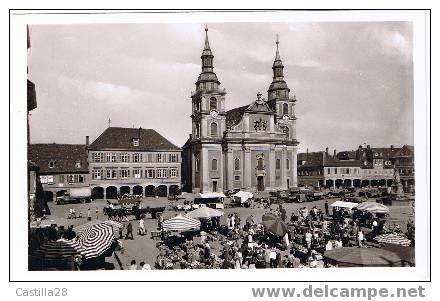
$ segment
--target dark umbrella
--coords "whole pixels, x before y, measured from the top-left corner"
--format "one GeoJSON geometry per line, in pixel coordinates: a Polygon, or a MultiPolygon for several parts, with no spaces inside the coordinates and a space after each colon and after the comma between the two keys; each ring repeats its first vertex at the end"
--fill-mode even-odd
{"type": "Polygon", "coordinates": [[[262,218],[262,224],[263,224],[266,231],[274,235],[281,237],[285,235],[288,231],[287,225],[279,218],[273,214],[264,214],[262,218]]]}
{"type": "Polygon", "coordinates": [[[74,270],[74,258],[77,256],[81,256],[81,248],[77,242],[73,240],[59,240],[57,241],[49,241],[43,244],[40,248],[36,250],[33,265],[35,269],[40,270],[56,269],[57,270],[74,270]]]}
{"type": "Polygon", "coordinates": [[[338,263],[341,266],[397,266],[401,265],[401,258],[394,253],[383,249],[377,248],[351,247],[344,247],[340,248],[337,248],[330,250],[325,251],[324,257],[338,263]]]}
{"type": "Polygon", "coordinates": [[[415,265],[415,249],[414,247],[395,245],[397,244],[384,244],[381,248],[390,251],[396,254],[400,257],[402,261],[406,261],[407,262],[411,265],[415,265]]]}

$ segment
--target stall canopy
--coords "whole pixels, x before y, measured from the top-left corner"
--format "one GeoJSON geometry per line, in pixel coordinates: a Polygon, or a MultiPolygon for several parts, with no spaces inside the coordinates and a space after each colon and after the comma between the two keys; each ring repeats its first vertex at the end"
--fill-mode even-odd
{"type": "Polygon", "coordinates": [[[202,198],[206,199],[217,198],[226,198],[226,197],[223,193],[215,192],[208,192],[206,193],[200,193],[196,194],[195,198],[202,198]]]}
{"type": "Polygon", "coordinates": [[[182,231],[199,230],[201,225],[200,221],[190,217],[179,215],[178,215],[163,222],[163,228],[164,230],[173,231],[182,231]]]}
{"type": "Polygon", "coordinates": [[[253,198],[253,194],[251,192],[243,191],[240,190],[240,191],[233,195],[234,196],[234,200],[237,202],[243,203],[247,202],[248,199],[253,198]]]}
{"type": "Polygon", "coordinates": [[[401,266],[401,258],[396,254],[390,251],[384,249],[376,248],[343,247],[325,251],[324,256],[327,260],[330,260],[336,263],[340,266],[364,266],[368,267],[379,266],[401,266]]]}
{"type": "Polygon", "coordinates": [[[390,210],[389,209],[387,206],[377,203],[373,202],[365,202],[358,204],[356,208],[357,210],[366,211],[372,213],[388,214],[390,210]]]}
{"type": "Polygon", "coordinates": [[[359,205],[357,203],[349,202],[340,201],[336,201],[332,204],[331,205],[332,207],[347,208],[350,210],[359,205]]]}
{"type": "Polygon", "coordinates": [[[198,218],[208,218],[219,217],[223,215],[225,213],[224,212],[214,209],[207,207],[202,207],[192,211],[185,215],[188,217],[197,219],[198,218]]]}

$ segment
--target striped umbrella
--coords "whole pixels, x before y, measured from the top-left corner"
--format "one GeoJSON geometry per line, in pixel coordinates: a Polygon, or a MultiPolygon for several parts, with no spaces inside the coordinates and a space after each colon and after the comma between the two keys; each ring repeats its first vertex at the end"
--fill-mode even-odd
{"type": "Polygon", "coordinates": [[[105,253],[112,246],[115,239],[113,232],[113,228],[111,224],[99,223],[91,226],[82,232],[78,238],[78,242],[82,248],[81,252],[87,260],[88,259],[98,257],[105,253]]]}
{"type": "Polygon", "coordinates": [[[383,234],[375,237],[374,240],[375,240],[380,243],[385,244],[392,244],[404,246],[410,246],[411,242],[410,240],[405,237],[404,236],[392,233],[388,234],[383,234]]]}
{"type": "Polygon", "coordinates": [[[163,222],[163,228],[164,230],[175,231],[180,231],[199,230],[200,228],[201,222],[195,219],[186,216],[178,215],[163,222]]]}
{"type": "Polygon", "coordinates": [[[287,225],[278,217],[273,214],[269,213],[262,216],[262,223],[266,231],[280,237],[284,236],[288,231],[287,225]]]}
{"type": "Polygon", "coordinates": [[[67,240],[62,239],[55,241],[49,241],[43,244],[40,248],[36,250],[35,255],[39,257],[44,260],[55,260],[53,261],[62,260],[67,260],[72,259],[77,255],[81,255],[81,246],[74,240],[67,240]]]}
{"type": "Polygon", "coordinates": [[[101,224],[106,224],[111,225],[114,231],[118,231],[119,229],[123,228],[123,225],[122,224],[115,221],[110,221],[112,220],[106,221],[94,220],[78,226],[73,229],[78,235],[80,234],[89,228],[94,225],[101,224]]]}

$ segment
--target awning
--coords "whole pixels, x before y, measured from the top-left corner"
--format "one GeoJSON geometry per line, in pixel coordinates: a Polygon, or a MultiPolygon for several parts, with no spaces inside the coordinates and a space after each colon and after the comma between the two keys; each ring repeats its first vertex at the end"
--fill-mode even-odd
{"type": "Polygon", "coordinates": [[[357,203],[349,202],[340,201],[336,201],[332,204],[331,205],[332,207],[347,208],[351,210],[358,205],[357,203]]]}
{"type": "Polygon", "coordinates": [[[240,191],[233,195],[236,202],[246,202],[248,199],[253,198],[253,194],[251,192],[243,191],[240,190],[240,191]]]}
{"type": "Polygon", "coordinates": [[[195,198],[226,198],[226,197],[223,193],[215,192],[209,192],[205,193],[200,193],[196,194],[195,198]]]}
{"type": "Polygon", "coordinates": [[[214,209],[207,207],[203,207],[196,209],[186,214],[187,217],[194,218],[208,218],[219,217],[223,215],[225,213],[224,212],[214,209]]]}

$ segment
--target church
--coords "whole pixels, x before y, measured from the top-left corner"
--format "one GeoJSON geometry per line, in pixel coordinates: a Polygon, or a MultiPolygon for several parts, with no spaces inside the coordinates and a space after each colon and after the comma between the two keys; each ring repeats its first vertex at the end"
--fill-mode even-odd
{"type": "Polygon", "coordinates": [[[250,104],[226,111],[225,107],[226,99],[226,90],[220,86],[220,82],[214,71],[214,56],[210,47],[208,36],[208,28],[205,28],[205,43],[201,58],[202,62],[201,72],[195,84],[197,89],[191,93],[192,112],[191,116],[192,132],[182,149],[182,187],[184,191],[196,193],[217,192],[239,189],[250,191],[266,191],[283,190],[297,186],[297,147],[299,143],[296,138],[296,119],[295,112],[296,96],[291,97],[289,88],[284,79],[283,71],[284,67],[279,52],[279,40],[276,41],[276,53],[272,69],[273,73],[273,79],[267,91],[267,99],[263,98],[260,92],[256,93],[256,98],[250,104]]]}

